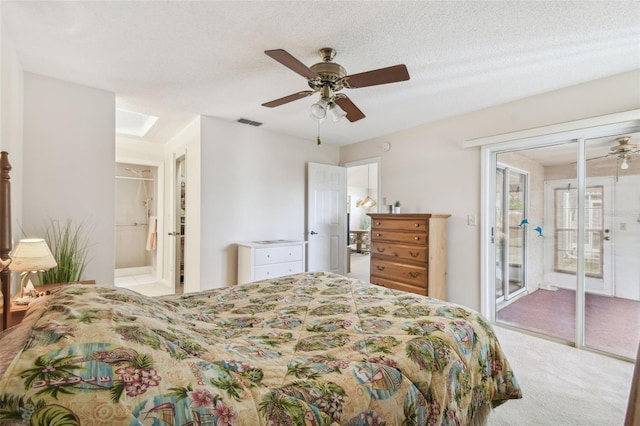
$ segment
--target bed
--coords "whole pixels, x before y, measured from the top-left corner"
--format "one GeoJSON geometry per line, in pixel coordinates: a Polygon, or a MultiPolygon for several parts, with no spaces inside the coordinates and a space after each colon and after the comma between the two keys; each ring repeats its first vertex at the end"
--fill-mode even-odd
{"type": "Polygon", "coordinates": [[[0,424],[65,425],[456,425],[483,424],[492,408],[521,396],[519,385],[491,327],[484,318],[472,310],[440,300],[389,289],[339,275],[318,272],[302,274],[183,295],[147,297],[126,289],[96,285],[70,284],[32,303],[22,323],[0,333],[0,424]]]}

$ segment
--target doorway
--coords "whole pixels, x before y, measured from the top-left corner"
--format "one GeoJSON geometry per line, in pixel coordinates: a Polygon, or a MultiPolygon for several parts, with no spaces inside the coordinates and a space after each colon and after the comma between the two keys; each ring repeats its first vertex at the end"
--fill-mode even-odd
{"type": "Polygon", "coordinates": [[[370,278],[370,238],[371,220],[367,213],[377,213],[381,211],[381,205],[384,204],[380,198],[380,158],[374,158],[345,164],[347,171],[347,215],[348,231],[347,254],[347,276],[369,282],[370,278]]]}
{"type": "Polygon", "coordinates": [[[174,271],[174,287],[176,295],[184,293],[185,275],[185,246],[186,214],[186,201],[187,191],[186,168],[185,156],[177,158],[175,167],[176,173],[175,192],[176,196],[175,203],[175,213],[174,217],[176,218],[175,231],[168,234],[175,240],[174,245],[175,257],[174,262],[175,266],[174,271]]]}
{"type": "Polygon", "coordinates": [[[158,238],[161,224],[158,219],[161,215],[162,205],[158,182],[162,180],[162,166],[157,164],[143,164],[132,161],[127,162],[123,161],[116,163],[115,184],[115,219],[116,252],[115,259],[115,282],[116,286],[143,290],[147,287],[160,281],[162,266],[161,260],[162,246],[161,238],[158,238]]]}

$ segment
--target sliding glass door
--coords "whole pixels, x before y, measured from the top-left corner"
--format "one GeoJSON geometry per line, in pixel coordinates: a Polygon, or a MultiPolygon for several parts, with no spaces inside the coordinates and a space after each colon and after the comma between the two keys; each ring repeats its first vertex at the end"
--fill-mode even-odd
{"type": "Polygon", "coordinates": [[[637,142],[640,146],[640,132],[623,134],[612,134],[589,139],[568,139],[542,145],[517,146],[513,149],[502,149],[493,153],[495,210],[492,232],[495,292],[495,318],[497,322],[625,358],[635,358],[640,336],[640,262],[640,151],[628,155],[624,152],[637,142]]]}
{"type": "Polygon", "coordinates": [[[640,152],[631,155],[631,143],[640,145],[640,135],[637,133],[585,140],[586,164],[585,170],[586,186],[583,202],[584,216],[584,258],[583,267],[585,278],[584,293],[584,346],[631,359],[635,358],[640,336],[640,152]]]}

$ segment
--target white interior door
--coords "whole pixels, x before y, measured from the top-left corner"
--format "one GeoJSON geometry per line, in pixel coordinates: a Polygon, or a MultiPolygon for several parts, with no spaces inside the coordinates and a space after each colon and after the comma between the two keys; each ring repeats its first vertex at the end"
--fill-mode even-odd
{"type": "Polygon", "coordinates": [[[346,193],[346,169],[338,166],[314,163],[308,163],[307,184],[307,213],[308,265],[307,270],[313,272],[321,271],[337,273],[344,275],[346,271],[346,238],[347,220],[346,209],[347,204],[346,193]]]}

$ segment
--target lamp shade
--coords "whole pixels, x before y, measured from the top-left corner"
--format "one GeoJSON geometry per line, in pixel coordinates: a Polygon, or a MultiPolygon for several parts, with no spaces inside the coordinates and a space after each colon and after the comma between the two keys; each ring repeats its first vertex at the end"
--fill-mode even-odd
{"type": "Polygon", "coordinates": [[[8,268],[12,271],[17,272],[37,271],[46,270],[58,266],[45,240],[40,238],[20,240],[18,244],[9,255],[13,261],[8,268]]]}
{"type": "Polygon", "coordinates": [[[311,105],[310,111],[311,115],[312,118],[321,121],[319,120],[324,120],[326,118],[327,110],[327,102],[322,99],[319,100],[319,101],[311,105]]]}
{"type": "Polygon", "coordinates": [[[333,102],[329,104],[328,109],[333,121],[336,122],[347,115],[347,113],[337,104],[333,102]]]}

